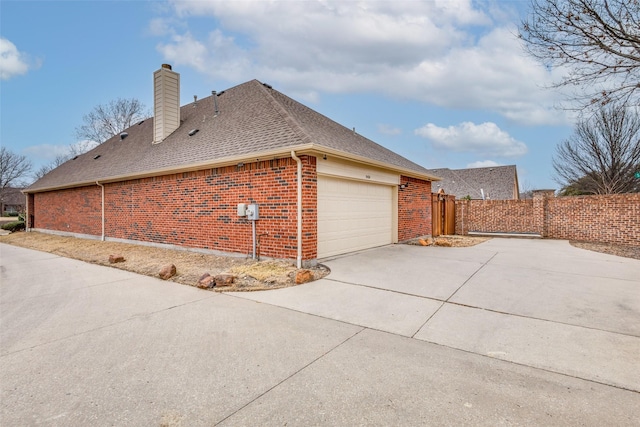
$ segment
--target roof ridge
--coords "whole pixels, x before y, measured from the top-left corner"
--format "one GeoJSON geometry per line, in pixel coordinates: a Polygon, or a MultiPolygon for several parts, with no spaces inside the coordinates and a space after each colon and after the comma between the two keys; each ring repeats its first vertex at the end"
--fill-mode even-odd
{"type": "Polygon", "coordinates": [[[256,82],[260,83],[261,89],[267,97],[268,102],[272,105],[285,121],[291,128],[296,135],[300,138],[303,143],[308,144],[312,144],[313,142],[310,136],[305,132],[303,128],[300,124],[276,98],[271,94],[269,90],[275,90],[275,89],[265,86],[265,84],[255,80],[256,82]]]}

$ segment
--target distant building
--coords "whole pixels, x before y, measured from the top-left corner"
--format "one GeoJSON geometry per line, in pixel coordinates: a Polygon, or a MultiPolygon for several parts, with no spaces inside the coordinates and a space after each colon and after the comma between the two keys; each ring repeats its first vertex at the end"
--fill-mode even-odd
{"type": "Polygon", "coordinates": [[[460,169],[454,170],[446,168],[436,169],[431,169],[427,172],[442,179],[441,181],[433,183],[433,191],[437,192],[442,188],[446,194],[456,195],[456,199],[460,199],[468,197],[472,199],[511,200],[516,200],[520,199],[516,165],[509,165],[507,166],[498,166],[479,168],[460,169]]]}
{"type": "Polygon", "coordinates": [[[22,188],[6,187],[2,192],[2,196],[0,202],[0,206],[2,215],[8,215],[20,213],[25,211],[26,201],[26,197],[22,192],[22,188]]]}

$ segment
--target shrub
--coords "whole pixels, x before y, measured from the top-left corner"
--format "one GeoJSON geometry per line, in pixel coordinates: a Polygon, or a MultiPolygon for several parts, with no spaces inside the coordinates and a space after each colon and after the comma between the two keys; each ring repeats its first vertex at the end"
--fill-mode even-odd
{"type": "Polygon", "coordinates": [[[4,212],[3,215],[5,217],[15,217],[19,216],[19,213],[17,212],[4,212]]]}
{"type": "Polygon", "coordinates": [[[13,232],[26,229],[25,228],[25,222],[21,221],[13,221],[15,222],[10,222],[2,225],[1,228],[8,231],[13,232]]]}

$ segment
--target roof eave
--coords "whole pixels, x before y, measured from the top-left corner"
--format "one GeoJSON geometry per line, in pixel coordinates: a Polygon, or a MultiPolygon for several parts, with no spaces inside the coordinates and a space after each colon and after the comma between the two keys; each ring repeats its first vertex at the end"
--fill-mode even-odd
{"type": "Polygon", "coordinates": [[[171,167],[150,170],[137,173],[100,177],[91,180],[81,181],[64,185],[53,186],[31,189],[25,189],[24,193],[34,193],[74,188],[91,185],[101,184],[132,180],[164,175],[188,172],[211,168],[229,166],[244,162],[277,158],[290,157],[291,150],[308,150],[312,144],[305,144],[296,146],[280,148],[266,151],[249,153],[212,160],[171,167]]]}
{"type": "Polygon", "coordinates": [[[390,170],[394,171],[406,176],[431,181],[439,181],[442,179],[436,176],[414,170],[393,165],[386,162],[378,161],[362,156],[357,155],[316,144],[311,144],[310,149],[299,149],[295,150],[303,154],[326,154],[337,157],[341,159],[353,161],[363,164],[390,170]]]}
{"type": "Polygon", "coordinates": [[[62,185],[22,190],[27,194],[81,187],[85,186],[146,178],[156,176],[194,171],[209,168],[230,166],[242,162],[289,157],[292,151],[301,154],[326,154],[359,163],[391,170],[410,177],[432,181],[441,181],[439,177],[375,160],[319,145],[311,143],[279,148],[273,150],[250,153],[185,165],[178,167],[170,167],[151,170],[133,174],[109,176],[62,185]]]}

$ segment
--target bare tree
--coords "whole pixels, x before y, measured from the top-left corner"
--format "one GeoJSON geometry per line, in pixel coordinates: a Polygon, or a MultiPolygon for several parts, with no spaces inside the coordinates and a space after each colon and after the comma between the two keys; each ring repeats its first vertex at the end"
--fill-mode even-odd
{"type": "Polygon", "coordinates": [[[525,43],[525,49],[548,68],[565,67],[568,72],[562,80],[555,83],[554,87],[569,87],[578,90],[571,94],[573,100],[579,103],[578,110],[593,106],[597,108],[610,102],[639,105],[640,83],[640,0],[531,0],[531,13],[528,19],[521,23],[519,36],[525,43]]]}
{"type": "Polygon", "coordinates": [[[76,137],[80,140],[87,140],[101,143],[148,116],[145,106],[138,100],[134,98],[130,99],[126,99],[118,98],[117,100],[113,100],[106,104],[97,105],[91,112],[83,116],[83,124],[76,128],[76,137]]]}
{"type": "Polygon", "coordinates": [[[557,176],[556,181],[564,186],[563,193],[568,195],[575,194],[607,194],[636,192],[640,191],[640,181],[634,178],[634,173],[640,170],[640,120],[635,108],[612,104],[600,108],[598,112],[579,122],[575,127],[574,134],[560,144],[557,148],[553,163],[557,176]]]}
{"type": "Polygon", "coordinates": [[[19,187],[25,185],[22,180],[26,179],[32,167],[31,163],[25,156],[16,154],[1,146],[0,151],[0,205],[4,204],[4,198],[8,189],[12,187],[19,187]]]}

